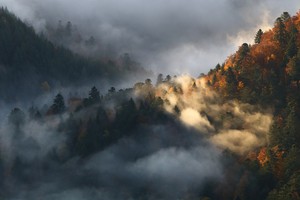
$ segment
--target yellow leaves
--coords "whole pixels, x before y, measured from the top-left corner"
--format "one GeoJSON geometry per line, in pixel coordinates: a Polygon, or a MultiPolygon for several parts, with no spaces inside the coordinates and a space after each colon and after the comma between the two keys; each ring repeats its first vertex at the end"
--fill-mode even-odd
{"type": "Polygon", "coordinates": [[[276,59],[276,55],[272,54],[271,54],[270,58],[274,60],[276,59]]]}
{"type": "Polygon", "coordinates": [[[226,81],[224,77],[222,77],[219,81],[219,88],[225,88],[226,86],[226,81]]]}
{"type": "Polygon", "coordinates": [[[224,70],[227,71],[229,67],[232,67],[234,63],[234,59],[233,56],[230,56],[226,61],[225,65],[224,66],[224,70]]]}
{"type": "Polygon", "coordinates": [[[168,93],[173,93],[174,91],[174,87],[170,87],[168,91],[168,93]]]}
{"type": "Polygon", "coordinates": [[[276,55],[272,54],[269,56],[267,56],[267,61],[269,62],[276,59],[276,55]]]}

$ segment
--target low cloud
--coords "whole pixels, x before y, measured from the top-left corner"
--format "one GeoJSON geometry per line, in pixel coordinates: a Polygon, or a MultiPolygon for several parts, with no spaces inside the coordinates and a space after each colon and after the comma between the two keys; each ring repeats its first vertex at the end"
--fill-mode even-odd
{"type": "Polygon", "coordinates": [[[238,102],[239,101],[224,101],[219,95],[206,85],[205,80],[201,78],[197,79],[192,78],[189,76],[185,75],[174,78],[169,82],[162,83],[155,89],[156,96],[162,98],[164,101],[164,107],[166,111],[171,113],[178,117],[181,121],[189,127],[192,127],[202,133],[215,145],[223,149],[228,149],[238,154],[242,155],[257,148],[261,147],[267,144],[268,140],[268,135],[269,129],[272,123],[272,109],[270,108],[262,109],[257,106],[238,102]]]}
{"type": "Polygon", "coordinates": [[[202,1],[192,0],[188,2],[181,0],[175,0],[171,2],[166,0],[159,1],[131,0],[122,1],[110,0],[97,1],[93,0],[82,1],[60,0],[46,0],[42,1],[30,0],[0,0],[0,4],[5,6],[30,23],[40,32],[48,24],[56,25],[60,19],[65,23],[71,21],[87,39],[93,35],[99,43],[100,48],[103,54],[120,54],[127,52],[131,54],[145,66],[152,69],[158,73],[190,73],[197,75],[213,67],[219,62],[223,62],[226,57],[235,50],[237,46],[244,42],[251,42],[258,28],[264,29],[272,26],[273,22],[282,12],[287,11],[293,14],[300,8],[298,0],[292,0],[287,3],[279,0],[249,1],[225,0],[217,1],[202,1]]]}

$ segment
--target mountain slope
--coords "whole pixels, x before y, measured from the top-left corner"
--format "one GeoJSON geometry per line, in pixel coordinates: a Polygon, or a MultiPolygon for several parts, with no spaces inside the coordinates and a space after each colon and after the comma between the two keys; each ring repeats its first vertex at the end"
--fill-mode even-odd
{"type": "Polygon", "coordinates": [[[47,40],[44,36],[40,36],[35,33],[33,29],[24,23],[4,8],[0,8],[0,92],[2,100],[20,100],[27,97],[34,96],[42,92],[43,86],[73,86],[77,86],[93,80],[100,79],[116,80],[121,79],[132,74],[146,74],[148,73],[130,59],[128,56],[123,59],[124,62],[120,64],[115,61],[109,59],[106,62],[93,59],[89,59],[75,54],[64,48],[53,44],[47,40]]]}
{"type": "Polygon", "coordinates": [[[300,149],[300,89],[299,85],[300,75],[300,11],[293,18],[286,12],[276,19],[272,29],[263,33],[260,29],[255,37],[255,44],[251,45],[244,43],[235,54],[229,56],[222,66],[218,65],[204,77],[209,86],[220,93],[227,99],[231,99],[252,104],[258,104],[266,108],[272,106],[274,110],[273,123],[270,130],[268,145],[257,152],[255,160],[260,164],[259,174],[272,174],[276,188],[269,193],[268,199],[299,199],[300,189],[299,183],[300,157],[299,155],[300,149]]]}

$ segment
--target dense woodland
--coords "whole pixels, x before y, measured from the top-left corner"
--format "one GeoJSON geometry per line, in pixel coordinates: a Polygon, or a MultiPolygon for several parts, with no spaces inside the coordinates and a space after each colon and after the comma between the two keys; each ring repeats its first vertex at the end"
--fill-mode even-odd
{"type": "Polygon", "coordinates": [[[34,29],[24,23],[5,8],[0,8],[0,47],[0,91],[2,96],[2,100],[9,101],[21,101],[41,93],[49,88],[73,86],[79,86],[95,80],[105,79],[114,82],[120,79],[124,79],[134,75],[150,74],[145,70],[136,62],[132,60],[128,54],[121,56],[119,60],[109,59],[103,60],[80,56],[67,49],[60,43],[55,44],[49,41],[43,33],[39,35],[35,33],[34,29]]]}
{"type": "Polygon", "coordinates": [[[218,65],[205,76],[207,83],[214,89],[222,93],[225,98],[234,99],[252,104],[259,104],[263,106],[273,105],[274,111],[274,120],[269,135],[269,145],[257,151],[257,157],[252,160],[252,164],[256,163],[259,165],[253,171],[258,174],[269,174],[272,178],[269,183],[271,191],[268,196],[268,199],[299,199],[300,179],[300,137],[299,133],[300,129],[300,90],[299,86],[300,76],[300,13],[292,17],[285,11],[281,16],[277,18],[274,24],[274,28],[263,33],[262,30],[258,30],[253,45],[246,44],[242,44],[236,53],[230,56],[223,65],[218,65]]]}
{"type": "MultiPolygon", "coordinates": [[[[53,97],[50,106],[38,107],[34,104],[29,108],[14,108],[7,119],[14,158],[7,166],[4,155],[8,152],[2,152],[0,172],[1,176],[0,197],[16,199],[21,198],[22,193],[15,195],[15,188],[31,191],[30,187],[35,189],[42,179],[53,180],[45,175],[51,173],[62,176],[61,172],[74,158],[78,159],[73,164],[77,169],[95,155],[123,141],[122,139],[132,137],[141,142],[143,137],[150,142],[160,140],[160,145],[137,151],[131,151],[128,155],[124,152],[124,160],[138,160],[146,155],[159,150],[158,146],[187,148],[203,138],[195,130],[181,123],[177,116],[181,111],[176,105],[170,113],[165,110],[165,105],[172,104],[162,97],[166,93],[183,94],[183,88],[169,74],[165,79],[161,73],[154,84],[150,79],[135,84],[132,88],[117,90],[112,86],[107,92],[92,86],[88,96],[84,98],[74,95],[67,97],[60,93],[53,97]],[[42,157],[39,153],[44,147],[32,137],[28,137],[28,124],[34,124],[38,127],[46,127],[47,131],[55,132],[55,136],[65,138],[47,149],[42,157]],[[172,136],[156,136],[151,127],[162,127],[172,136]],[[30,152],[32,158],[24,157],[23,152],[30,152]]],[[[204,80],[208,88],[222,95],[217,104],[224,104],[227,100],[272,109],[273,121],[268,136],[269,140],[267,144],[243,154],[237,154],[227,149],[222,149],[221,160],[224,170],[222,180],[208,179],[200,187],[187,189],[175,198],[182,199],[264,199],[277,200],[300,199],[300,90],[299,86],[300,76],[300,13],[292,17],[286,11],[274,22],[274,28],[265,32],[259,29],[254,39],[254,44],[242,44],[236,53],[228,57],[224,64],[218,65],[207,74],[196,79],[190,87],[191,91],[197,92],[196,80],[204,80]]],[[[68,50],[54,45],[44,38],[35,34],[33,30],[3,8],[0,12],[0,71],[0,93],[4,99],[13,99],[15,93],[20,93],[34,83],[38,85],[46,81],[50,84],[58,80],[63,84],[73,84],[79,80],[102,77],[106,74],[113,76],[119,72],[112,61],[111,65],[89,60],[72,53],[68,50]]],[[[104,187],[116,192],[123,192],[124,199],[175,199],[172,195],[166,196],[153,186],[160,183],[149,182],[137,188],[122,182],[127,179],[117,178],[118,186],[112,189],[116,185],[91,179],[94,174],[85,170],[80,171],[70,168],[73,174],[67,177],[82,187],[88,186],[97,188],[104,187]],[[82,181],[76,180],[76,176],[80,177],[82,181]]],[[[206,116],[215,127],[223,127],[224,122],[215,120],[206,113],[200,113],[206,116]]],[[[35,194],[27,194],[26,199],[36,198],[35,194]]],[[[224,114],[229,118],[234,115],[228,111],[224,114]]],[[[230,123],[230,119],[221,118],[230,123]]],[[[40,91],[32,90],[33,94],[40,91]]]]}

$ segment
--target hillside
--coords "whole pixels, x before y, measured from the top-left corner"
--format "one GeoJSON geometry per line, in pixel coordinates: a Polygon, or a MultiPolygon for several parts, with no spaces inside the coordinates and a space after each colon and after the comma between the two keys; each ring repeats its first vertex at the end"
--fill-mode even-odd
{"type": "Polygon", "coordinates": [[[234,99],[242,102],[259,105],[265,108],[272,107],[274,111],[273,122],[269,134],[268,144],[257,153],[257,159],[259,162],[261,169],[273,174],[277,182],[276,189],[270,193],[268,199],[299,199],[300,181],[299,171],[300,167],[300,125],[300,90],[299,86],[300,76],[300,11],[293,18],[286,12],[276,19],[273,29],[263,32],[260,29],[255,36],[255,44],[251,45],[245,43],[240,47],[236,53],[228,57],[224,64],[215,66],[217,67],[211,70],[208,75],[204,77],[208,85],[213,89],[220,93],[227,99],[234,99]]]}
{"type": "MultiPolygon", "coordinates": [[[[244,44],[221,65],[218,65],[206,75],[196,78],[185,75],[179,76],[159,75],[155,84],[150,78],[129,88],[117,90],[112,86],[107,92],[102,88],[91,87],[86,97],[72,92],[68,97],[64,94],[59,93],[51,99],[47,99],[48,106],[33,105],[29,108],[13,108],[0,125],[0,198],[7,199],[96,199],[135,199],[140,200],[165,199],[202,200],[219,199],[298,200],[300,196],[300,95],[299,91],[300,71],[300,12],[291,18],[286,12],[275,21],[274,28],[265,32],[259,30],[255,38],[255,45],[244,44]]],[[[76,86],[88,78],[108,72],[98,71],[96,63],[75,55],[63,48],[59,48],[36,34],[12,15],[3,10],[1,24],[19,24],[10,28],[0,29],[2,43],[9,49],[14,40],[8,42],[2,38],[3,34],[16,28],[25,31],[19,38],[20,43],[26,42],[23,35],[29,35],[35,38],[32,42],[49,45],[40,56],[35,44],[32,49],[15,55],[39,55],[27,61],[28,57],[16,56],[8,51],[1,51],[3,67],[1,80],[9,75],[15,79],[5,79],[10,84],[24,83],[16,78],[36,73],[38,78],[36,84],[49,79],[76,86]],[[50,68],[51,59],[42,56],[49,51],[59,67],[50,68]],[[81,73],[77,71],[66,76],[71,67],[65,60],[69,60],[81,73]],[[33,71],[28,72],[14,63],[27,63],[33,71]],[[47,68],[37,68],[42,60],[47,68]],[[86,65],[77,65],[78,59],[86,65]],[[90,67],[83,71],[82,66],[90,67]],[[57,58],[62,55],[63,61],[57,58]],[[14,23],[6,23],[10,19],[14,23]]],[[[16,88],[10,86],[10,91],[15,92],[16,88]]]]}
{"type": "Polygon", "coordinates": [[[96,80],[106,79],[108,81],[115,82],[132,76],[143,75],[150,74],[142,68],[127,55],[123,56],[122,61],[115,61],[111,59],[104,61],[82,57],[60,46],[55,45],[49,41],[42,35],[37,35],[32,27],[28,26],[6,9],[1,7],[0,13],[0,86],[1,100],[8,101],[20,101],[34,97],[51,88],[72,86],[74,87],[86,84],[96,80]]]}

